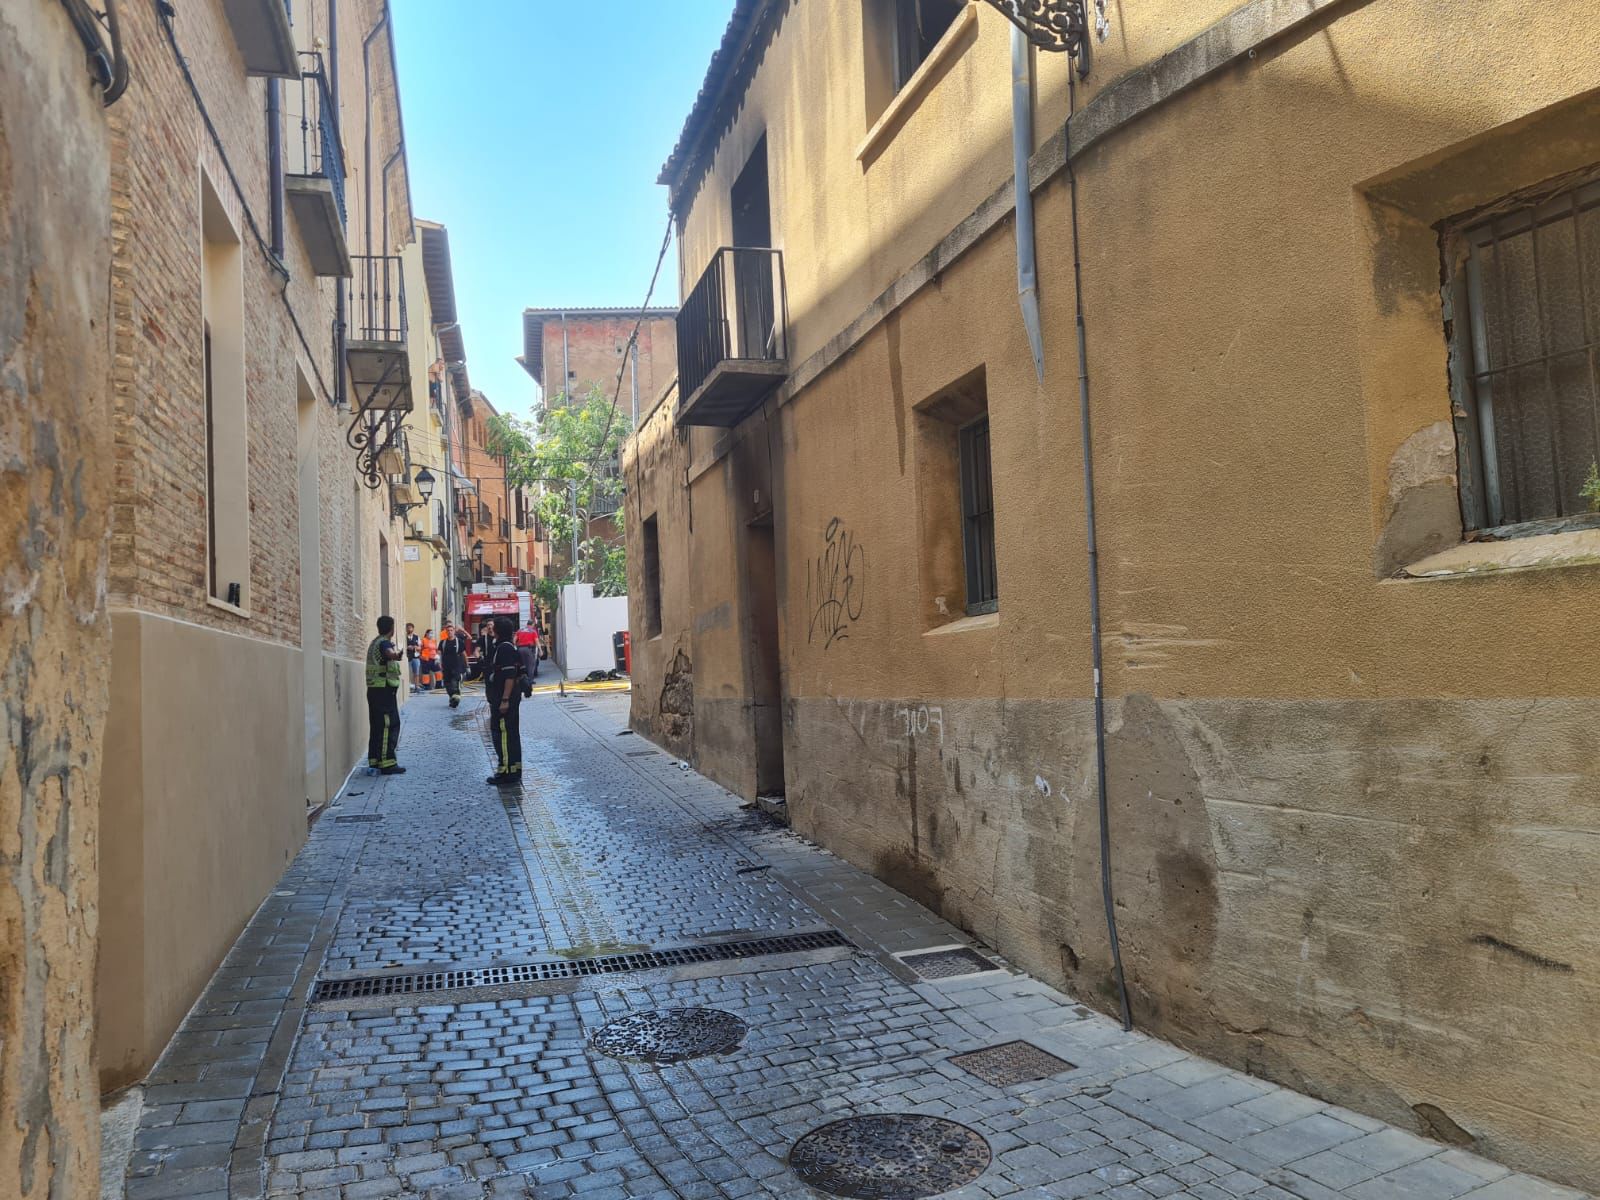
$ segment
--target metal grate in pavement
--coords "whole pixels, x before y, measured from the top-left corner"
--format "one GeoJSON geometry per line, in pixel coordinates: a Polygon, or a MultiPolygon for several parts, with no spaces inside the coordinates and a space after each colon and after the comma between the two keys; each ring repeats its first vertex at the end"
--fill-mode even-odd
{"type": "Polygon", "coordinates": [[[310,1003],[531,983],[656,969],[850,946],[850,942],[834,929],[689,947],[502,966],[324,980],[317,982],[310,1003]]]}
{"type": "Polygon", "coordinates": [[[933,950],[900,954],[895,957],[925,979],[948,979],[982,972],[1001,970],[1000,965],[967,947],[947,947],[933,950]]]}
{"type": "Polygon", "coordinates": [[[1074,1064],[1047,1052],[1025,1041],[1018,1040],[951,1057],[949,1061],[983,1081],[997,1087],[1006,1087],[1014,1084],[1046,1078],[1076,1068],[1074,1064]]]}
{"type": "Polygon", "coordinates": [[[643,750],[639,751],[627,752],[627,757],[638,757],[655,756],[658,752],[651,750],[643,750]]]}
{"type": "Polygon", "coordinates": [[[920,1200],[960,1188],[981,1177],[992,1161],[991,1147],[976,1130],[946,1119],[920,1114],[877,1114],[841,1119],[803,1134],[790,1151],[789,1166],[804,1184],[828,1195],[869,1200],[920,1200]]]}
{"type": "Polygon", "coordinates": [[[336,823],[367,822],[375,822],[383,819],[380,814],[354,814],[337,816],[334,819],[336,823]]]}

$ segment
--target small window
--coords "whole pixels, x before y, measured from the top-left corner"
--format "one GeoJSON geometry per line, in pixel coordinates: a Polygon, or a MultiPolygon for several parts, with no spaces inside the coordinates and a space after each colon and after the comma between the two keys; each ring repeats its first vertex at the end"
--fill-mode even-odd
{"type": "Polygon", "coordinates": [[[962,618],[998,612],[998,579],[986,371],[980,366],[916,405],[914,452],[917,483],[917,516],[921,548],[918,559],[924,630],[931,630],[962,618]]]}
{"type": "Polygon", "coordinates": [[[959,430],[964,555],[966,584],[966,610],[969,615],[993,612],[998,608],[992,480],[990,460],[989,418],[983,417],[959,430]]]}
{"type": "Polygon", "coordinates": [[[205,427],[205,494],[208,553],[207,592],[212,599],[245,611],[250,607],[249,503],[242,266],[242,248],[233,220],[207,175],[201,172],[201,319],[199,331],[205,427]]]}
{"type": "Polygon", "coordinates": [[[1600,522],[1600,349],[1600,179],[1593,174],[1527,201],[1502,203],[1493,214],[1470,219],[1446,231],[1447,301],[1452,330],[1451,371],[1458,441],[1463,518],[1468,529],[1534,534],[1564,521],[1600,522]]]}
{"type": "Polygon", "coordinates": [[[967,0],[894,0],[894,90],[898,92],[927,58],[966,5],[967,0]]]}
{"type": "Polygon", "coordinates": [[[657,516],[651,516],[643,522],[644,623],[646,637],[659,636],[662,630],[660,552],[657,516]]]}

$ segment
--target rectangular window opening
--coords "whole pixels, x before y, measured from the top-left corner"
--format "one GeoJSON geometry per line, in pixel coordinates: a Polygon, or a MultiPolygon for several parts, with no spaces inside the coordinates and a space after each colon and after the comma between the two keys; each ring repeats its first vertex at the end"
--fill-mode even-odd
{"type": "Polygon", "coordinates": [[[661,598],[661,574],[658,520],[654,514],[643,522],[644,625],[646,637],[657,637],[662,631],[661,598]]]}
{"type": "Polygon", "coordinates": [[[1447,271],[1446,302],[1452,336],[1450,361],[1458,448],[1462,511],[1466,529],[1503,536],[1532,534],[1575,525],[1600,524],[1600,176],[1593,170],[1534,196],[1508,198],[1487,215],[1476,215],[1445,229],[1443,242],[1447,271]]]}
{"type": "Polygon", "coordinates": [[[248,439],[245,379],[242,248],[234,220],[208,175],[200,171],[201,320],[199,330],[205,427],[206,587],[210,599],[248,612],[250,591],[248,439]]]}
{"type": "Polygon", "coordinates": [[[926,59],[966,6],[967,0],[894,0],[894,90],[898,92],[926,59]]]}

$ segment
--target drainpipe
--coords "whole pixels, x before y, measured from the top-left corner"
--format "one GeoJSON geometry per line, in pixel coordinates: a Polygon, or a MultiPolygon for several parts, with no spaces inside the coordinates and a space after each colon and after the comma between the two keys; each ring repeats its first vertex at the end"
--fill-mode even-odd
{"type": "Polygon", "coordinates": [[[370,58],[371,46],[376,37],[386,29],[389,21],[389,8],[385,3],[377,20],[363,39],[362,49],[364,102],[365,110],[363,158],[363,180],[365,197],[364,210],[364,241],[367,258],[372,257],[372,235],[373,231],[372,208],[372,130],[372,94],[370,68],[370,58]]]}
{"type": "Polygon", "coordinates": [[[281,118],[280,79],[271,78],[266,81],[270,202],[269,216],[270,246],[273,256],[281,263],[284,257],[285,217],[285,205],[281,118]]]}
{"type": "Polygon", "coordinates": [[[632,426],[636,431],[640,418],[640,408],[638,370],[638,358],[639,354],[637,338],[631,343],[631,382],[632,404],[632,426]]]}
{"type": "Polygon", "coordinates": [[[1011,45],[1015,222],[1017,251],[1019,300],[1039,384],[1044,382],[1043,348],[1035,253],[1034,218],[1029,169],[1029,161],[1033,147],[1032,93],[1032,67],[1027,37],[1019,27],[1011,28],[1011,45]]]}
{"type": "Polygon", "coordinates": [[[1086,350],[1086,322],[1083,296],[1076,174],[1073,166],[1070,121],[1075,108],[1075,86],[1069,73],[1069,117],[1065,167],[1069,183],[1081,438],[1093,677],[1093,695],[1102,895],[1123,1028],[1133,1027],[1116,923],[1111,864],[1102,650],[1102,628],[1099,595],[1099,561],[1097,539],[1089,377],[1086,350]]]}
{"type": "MultiPolygon", "coordinates": [[[[347,288],[344,280],[337,280],[334,331],[336,361],[334,365],[334,408],[344,408],[346,397],[345,343],[347,334],[347,288]]],[[[336,138],[343,151],[340,97],[338,0],[328,0],[328,83],[333,111],[332,117],[336,138]]]]}

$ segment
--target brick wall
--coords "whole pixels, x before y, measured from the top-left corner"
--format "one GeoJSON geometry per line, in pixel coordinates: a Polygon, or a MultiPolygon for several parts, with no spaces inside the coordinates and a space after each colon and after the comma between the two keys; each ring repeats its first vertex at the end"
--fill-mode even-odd
{"type": "MultiPolygon", "coordinates": [[[[246,76],[220,4],[194,4],[182,6],[171,25],[221,145],[213,142],[153,6],[135,4],[124,14],[124,39],[138,68],[126,99],[113,110],[113,201],[115,353],[115,494],[109,587],[113,603],[268,640],[299,644],[300,600],[296,442],[299,377],[318,395],[324,649],[345,656],[361,655],[378,608],[378,535],[398,546],[380,494],[354,495],[355,455],[344,440],[349,417],[330,406],[339,371],[332,337],[337,283],[313,275],[292,212],[285,215],[285,276],[265,252],[270,206],[266,154],[266,81],[246,76]],[[243,240],[251,613],[247,619],[208,604],[206,470],[201,294],[200,173],[204,169],[243,240]],[[360,579],[354,552],[360,536],[360,579]]],[[[360,53],[341,62],[351,249],[363,245],[360,164],[365,110],[360,53]]],[[[374,18],[375,2],[341,5],[342,36],[356,43],[374,18]]],[[[391,594],[399,597],[398,566],[391,566],[391,594]]],[[[324,21],[323,11],[313,5],[301,18],[324,21]]]]}

